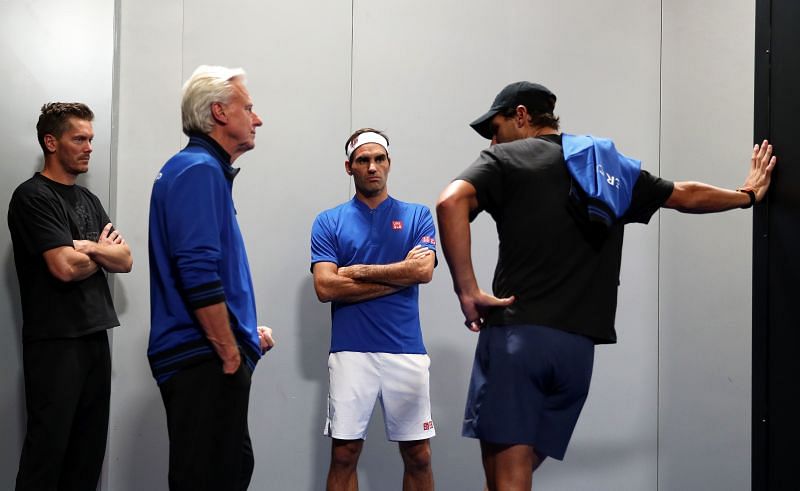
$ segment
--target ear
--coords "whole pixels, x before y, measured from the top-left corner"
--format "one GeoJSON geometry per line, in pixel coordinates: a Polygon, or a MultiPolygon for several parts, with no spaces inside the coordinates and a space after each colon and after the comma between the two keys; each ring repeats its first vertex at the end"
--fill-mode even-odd
{"type": "Polygon", "coordinates": [[[44,141],[45,146],[49,152],[56,152],[57,140],[55,136],[51,134],[46,134],[43,139],[44,141]]]}
{"type": "Polygon", "coordinates": [[[223,107],[222,103],[218,102],[213,102],[211,105],[211,114],[215,121],[216,122],[222,124],[226,124],[228,119],[225,113],[224,107],[223,107]]]}
{"type": "Polygon", "coordinates": [[[526,127],[528,123],[528,112],[526,106],[522,105],[518,105],[516,108],[516,124],[518,128],[526,127]]]}
{"type": "Polygon", "coordinates": [[[344,164],[345,166],[346,173],[349,175],[352,175],[351,165],[349,160],[345,160],[344,164]]]}

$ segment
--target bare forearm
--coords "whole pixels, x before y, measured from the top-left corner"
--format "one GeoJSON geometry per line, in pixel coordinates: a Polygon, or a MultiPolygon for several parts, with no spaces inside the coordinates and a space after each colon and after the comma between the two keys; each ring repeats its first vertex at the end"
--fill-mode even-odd
{"type": "Polygon", "coordinates": [[[751,202],[748,193],[720,188],[704,183],[687,181],[685,182],[676,182],[673,192],[666,202],[664,206],[686,213],[697,213],[697,214],[718,212],[747,206],[751,202]]]}
{"type": "Polygon", "coordinates": [[[403,288],[401,287],[380,283],[360,281],[340,275],[329,275],[323,280],[319,281],[315,281],[315,285],[318,297],[320,301],[325,302],[336,301],[340,302],[353,303],[373,299],[394,293],[403,288]]]}
{"type": "Polygon", "coordinates": [[[455,293],[460,295],[464,292],[477,291],[478,287],[471,259],[471,234],[469,220],[469,203],[466,199],[453,198],[441,199],[437,206],[437,213],[441,245],[447,263],[453,279],[455,293]]]}
{"type": "Polygon", "coordinates": [[[676,182],[673,191],[664,206],[688,213],[711,213],[749,206],[753,202],[759,202],[765,197],[770,185],[772,171],[777,162],[776,157],[772,155],[773,148],[765,139],[761,145],[754,145],[752,154],[749,172],[740,191],[725,189],[698,182],[676,182]]]}
{"type": "Polygon", "coordinates": [[[422,283],[427,283],[431,280],[434,260],[434,253],[429,251],[430,258],[423,261],[418,260],[412,261],[408,260],[389,264],[366,265],[362,264],[348,266],[339,269],[338,274],[355,280],[359,282],[366,282],[386,284],[401,287],[405,287],[422,283]]]}
{"type": "Polygon", "coordinates": [[[88,255],[108,272],[117,273],[126,273],[131,271],[133,261],[130,249],[126,243],[120,244],[105,244],[95,243],[87,251],[88,255]]]}
{"type": "Polygon", "coordinates": [[[63,282],[81,281],[91,276],[97,272],[99,268],[98,264],[94,261],[86,254],[78,251],[72,247],[66,246],[62,246],[51,250],[45,251],[43,255],[49,271],[54,277],[63,282]]]}
{"type": "Polygon", "coordinates": [[[89,257],[84,255],[86,257],[75,257],[73,262],[70,265],[68,275],[70,279],[69,281],[81,281],[95,274],[99,269],[98,264],[89,257]]]}
{"type": "Polygon", "coordinates": [[[223,361],[224,371],[227,373],[233,373],[237,369],[240,362],[240,356],[238,346],[230,326],[230,322],[228,314],[227,305],[223,302],[199,308],[194,311],[195,315],[203,330],[205,335],[212,345],[215,351],[223,361]]]}

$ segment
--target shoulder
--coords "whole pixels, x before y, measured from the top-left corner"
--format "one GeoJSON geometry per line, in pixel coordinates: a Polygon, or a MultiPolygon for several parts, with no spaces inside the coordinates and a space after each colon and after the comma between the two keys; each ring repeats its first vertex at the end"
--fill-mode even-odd
{"type": "Polygon", "coordinates": [[[317,230],[321,227],[325,227],[335,229],[338,223],[345,221],[347,216],[354,211],[354,208],[351,201],[349,201],[322,211],[315,217],[313,228],[315,232],[317,230]]]}
{"type": "Polygon", "coordinates": [[[160,170],[155,181],[155,186],[166,186],[170,188],[178,183],[182,185],[190,185],[194,181],[214,181],[225,182],[225,177],[220,164],[214,157],[201,149],[190,148],[182,150],[167,161],[160,170]]]}
{"type": "Polygon", "coordinates": [[[519,155],[538,154],[543,154],[548,155],[553,154],[562,155],[562,147],[558,143],[542,137],[531,137],[517,140],[510,142],[498,144],[493,146],[489,150],[494,152],[500,158],[506,157],[511,157],[519,155]]]}
{"type": "Polygon", "coordinates": [[[317,215],[317,219],[335,219],[343,215],[354,212],[355,208],[352,201],[347,201],[336,206],[322,211],[317,215]]]}
{"type": "Polygon", "coordinates": [[[215,157],[201,147],[194,146],[185,148],[169,159],[164,165],[161,170],[162,173],[168,173],[172,175],[179,175],[188,171],[211,172],[223,176],[221,166],[215,157]]]}
{"type": "Polygon", "coordinates": [[[48,200],[57,201],[58,198],[53,190],[42,180],[38,179],[34,176],[18,185],[12,194],[10,206],[25,204],[29,204],[37,201],[48,200]]]}
{"type": "Polygon", "coordinates": [[[430,209],[425,205],[417,203],[403,201],[392,198],[394,202],[393,205],[403,214],[407,215],[418,216],[431,215],[430,209]]]}
{"type": "Polygon", "coordinates": [[[633,188],[646,189],[656,189],[663,193],[667,192],[671,193],[674,186],[673,182],[652,174],[642,168],[639,172],[638,178],[633,188]]]}

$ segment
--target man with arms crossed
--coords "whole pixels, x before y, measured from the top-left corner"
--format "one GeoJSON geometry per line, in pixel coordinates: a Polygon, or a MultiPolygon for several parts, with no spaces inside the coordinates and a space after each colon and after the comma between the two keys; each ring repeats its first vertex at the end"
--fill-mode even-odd
{"type": "Polygon", "coordinates": [[[251,375],[260,356],[273,345],[270,329],[256,324],[256,307],[248,261],[232,198],[233,179],[240,170],[231,166],[237,158],[253,148],[256,128],[262,125],[246,87],[244,70],[200,65],[184,85],[182,103],[183,132],[190,138],[187,146],[164,165],[156,177],[151,196],[149,232],[151,286],[151,326],[148,355],[153,374],[159,386],[166,411],[170,443],[169,484],[172,490],[238,491],[248,489],[254,465],[247,420],[251,375]]]}
{"type": "Polygon", "coordinates": [[[44,153],[44,169],[20,185],[13,194],[9,207],[8,216],[23,311],[23,361],[27,414],[27,427],[16,484],[16,490],[92,490],[96,488],[104,457],[109,413],[111,367],[107,329],[120,325],[114,309],[105,272],[130,272],[132,265],[131,251],[121,236],[113,227],[99,199],[86,188],[76,184],[77,177],[88,171],[93,139],[93,112],[83,103],[48,103],[43,106],[37,125],[38,140],[44,153]]]}
{"type": "Polygon", "coordinates": [[[430,282],[435,264],[435,230],[430,211],[422,205],[402,202],[389,196],[386,184],[391,164],[388,138],[378,130],[364,128],[355,132],[345,143],[347,174],[353,176],[356,193],[352,200],[320,214],[313,223],[311,242],[312,269],[316,293],[322,302],[332,302],[332,331],[329,361],[329,400],[325,434],[333,439],[327,490],[358,490],[356,468],[376,400],[380,399],[384,409],[387,439],[398,442],[404,465],[403,490],[432,490],[433,484],[429,439],[435,435],[431,414],[429,390],[429,360],[422,340],[418,306],[418,284],[430,282]]]}
{"type": "MultiPolygon", "coordinates": [[[[749,175],[741,189],[727,190],[696,182],[669,182],[636,168],[630,191],[630,204],[624,214],[606,228],[594,225],[584,195],[582,207],[575,206],[570,194],[576,189],[561,148],[573,139],[559,133],[559,120],[554,114],[556,95],[541,85],[520,81],[501,90],[488,112],[470,125],[482,136],[492,141],[492,146],[481,153],[478,159],[442,192],[437,207],[442,244],[468,329],[479,333],[462,434],[479,440],[489,490],[531,490],[532,474],[546,456],[562,459],[589,389],[595,344],[616,342],[614,323],[624,224],[634,222],[645,223],[661,206],[689,213],[708,213],[748,207],[764,198],[776,160],[767,141],[754,147],[749,175]],[[477,285],[471,261],[469,221],[485,209],[498,224],[499,254],[493,285],[494,296],[483,292],[477,285]]],[[[617,182],[607,173],[601,182],[617,182]]]]}

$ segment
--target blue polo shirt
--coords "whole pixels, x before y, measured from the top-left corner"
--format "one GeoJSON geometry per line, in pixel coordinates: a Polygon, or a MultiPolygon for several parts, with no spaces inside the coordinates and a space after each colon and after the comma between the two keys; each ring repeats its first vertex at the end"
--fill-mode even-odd
{"type": "MultiPolygon", "coordinates": [[[[388,264],[402,261],[411,249],[420,245],[435,251],[435,230],[430,210],[425,206],[399,201],[389,197],[373,210],[355,197],[349,201],[319,214],[313,224],[311,238],[311,263],[330,262],[340,267],[358,264],[388,264]]],[[[344,351],[425,354],[420,325],[418,303],[418,285],[412,285],[392,294],[365,301],[350,303],[334,301],[331,306],[332,319],[331,352],[344,351]]]]}

